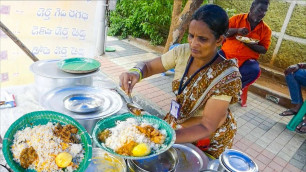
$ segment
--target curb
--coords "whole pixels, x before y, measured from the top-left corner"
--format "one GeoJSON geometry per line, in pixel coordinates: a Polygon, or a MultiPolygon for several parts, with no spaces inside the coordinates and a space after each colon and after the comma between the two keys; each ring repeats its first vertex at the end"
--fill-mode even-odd
{"type": "Polygon", "coordinates": [[[289,108],[293,107],[291,103],[291,100],[289,96],[276,91],[270,89],[270,88],[254,83],[253,84],[249,86],[249,91],[250,91],[255,94],[259,95],[259,96],[271,101],[272,102],[276,104],[280,105],[284,107],[289,108]]]}

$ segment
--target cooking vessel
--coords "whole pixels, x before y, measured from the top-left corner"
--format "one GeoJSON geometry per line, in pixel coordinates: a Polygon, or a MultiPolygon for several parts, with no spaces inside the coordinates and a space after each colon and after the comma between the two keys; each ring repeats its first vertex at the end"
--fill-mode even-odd
{"type": "Polygon", "coordinates": [[[92,159],[92,160],[85,172],[99,172],[106,171],[112,172],[110,171],[117,172],[127,172],[127,166],[125,160],[122,158],[111,154],[99,148],[93,148],[92,159]]]}
{"type": "Polygon", "coordinates": [[[30,70],[32,71],[34,75],[35,83],[34,85],[35,87],[37,99],[39,100],[41,96],[50,91],[54,89],[59,87],[70,86],[82,85],[87,86],[92,86],[93,84],[93,77],[98,71],[86,74],[72,74],[64,72],[59,69],[58,70],[57,63],[61,60],[41,60],[34,63],[30,66],[30,70]]]}
{"type": "Polygon", "coordinates": [[[135,172],[159,172],[163,171],[174,172],[179,160],[177,152],[175,149],[175,148],[172,147],[168,149],[168,150],[161,154],[157,156],[146,159],[136,160],[132,160],[128,159],[127,162],[129,170],[135,172]]]}

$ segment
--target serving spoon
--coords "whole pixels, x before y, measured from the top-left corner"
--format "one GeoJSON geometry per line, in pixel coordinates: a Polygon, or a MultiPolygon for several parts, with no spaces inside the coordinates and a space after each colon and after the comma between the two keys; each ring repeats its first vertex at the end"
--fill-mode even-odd
{"type": "Polygon", "coordinates": [[[126,102],[126,104],[128,111],[134,115],[139,116],[143,114],[141,113],[145,111],[145,110],[139,106],[134,103],[133,100],[132,95],[130,94],[126,94],[124,90],[123,89],[119,87],[119,89],[115,89],[115,90],[126,102]],[[125,93],[128,97],[128,101],[127,98],[120,92],[124,92],[124,95],[125,93]]]}

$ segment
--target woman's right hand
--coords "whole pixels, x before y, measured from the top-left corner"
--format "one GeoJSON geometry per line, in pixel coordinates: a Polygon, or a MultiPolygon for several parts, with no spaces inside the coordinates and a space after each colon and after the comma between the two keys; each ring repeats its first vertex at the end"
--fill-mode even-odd
{"type": "Polygon", "coordinates": [[[131,94],[132,90],[134,86],[139,80],[140,77],[138,73],[137,72],[133,72],[130,71],[122,73],[119,77],[120,81],[119,81],[120,83],[119,84],[120,86],[128,95],[131,94]]]}

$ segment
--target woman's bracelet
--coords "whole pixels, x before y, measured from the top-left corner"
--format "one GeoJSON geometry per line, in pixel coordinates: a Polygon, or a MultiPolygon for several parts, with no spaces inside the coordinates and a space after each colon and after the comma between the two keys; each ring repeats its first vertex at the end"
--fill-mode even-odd
{"type": "Polygon", "coordinates": [[[143,78],[143,74],[142,70],[138,67],[134,67],[132,68],[128,71],[133,72],[137,72],[139,75],[139,81],[137,82],[140,82],[143,78]]]}

